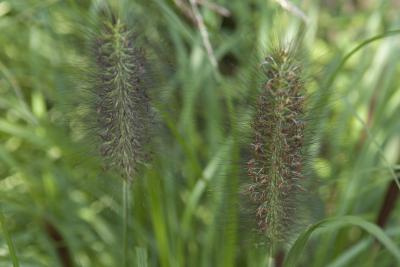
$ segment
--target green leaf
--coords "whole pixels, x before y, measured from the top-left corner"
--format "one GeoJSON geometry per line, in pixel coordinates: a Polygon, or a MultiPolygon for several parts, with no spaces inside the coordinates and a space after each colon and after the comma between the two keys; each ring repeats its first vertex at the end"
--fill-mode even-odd
{"type": "Polygon", "coordinates": [[[5,219],[2,212],[0,212],[0,219],[1,229],[3,233],[5,240],[6,240],[9,251],[10,256],[13,263],[13,267],[18,267],[20,266],[19,263],[14,246],[13,242],[6,228],[5,219]]]}
{"type": "Polygon", "coordinates": [[[310,226],[303,232],[299,236],[289,251],[287,258],[285,262],[285,267],[294,267],[298,262],[312,233],[316,230],[323,228],[329,229],[334,228],[348,226],[357,226],[369,233],[373,236],[395,257],[400,265],[400,250],[392,240],[386,235],[384,231],[377,226],[359,217],[353,216],[342,216],[344,217],[331,218],[320,221],[310,226]]]}
{"type": "Polygon", "coordinates": [[[148,265],[148,260],[146,248],[141,247],[137,247],[135,248],[136,254],[136,266],[139,267],[147,267],[148,265]]]}

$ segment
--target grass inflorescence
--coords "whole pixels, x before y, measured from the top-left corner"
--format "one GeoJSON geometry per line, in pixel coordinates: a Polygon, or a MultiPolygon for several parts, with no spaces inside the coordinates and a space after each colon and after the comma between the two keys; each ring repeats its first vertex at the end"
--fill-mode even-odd
{"type": "Polygon", "coordinates": [[[304,177],[303,169],[305,162],[304,152],[306,119],[306,108],[305,104],[306,94],[302,67],[296,56],[297,44],[285,45],[281,43],[273,47],[261,65],[264,81],[256,101],[255,112],[251,125],[252,136],[251,147],[251,158],[247,163],[248,176],[253,180],[246,190],[251,201],[256,207],[254,211],[258,231],[264,235],[271,244],[275,245],[288,240],[289,234],[294,227],[296,219],[296,207],[299,193],[303,190],[301,184],[304,177]]]}
{"type": "Polygon", "coordinates": [[[152,138],[152,130],[154,115],[149,95],[148,65],[140,31],[118,16],[109,8],[99,9],[98,16],[94,19],[93,28],[89,36],[89,45],[87,58],[89,62],[86,73],[85,98],[81,99],[81,105],[86,108],[84,119],[89,127],[88,137],[94,137],[94,147],[98,155],[103,159],[104,165],[111,173],[123,178],[122,195],[122,266],[129,266],[129,226],[131,217],[132,193],[131,184],[144,173],[139,170],[150,161],[151,156],[150,145],[152,138]]]}
{"type": "Polygon", "coordinates": [[[99,150],[107,165],[112,168],[118,170],[124,178],[131,181],[137,176],[139,165],[147,161],[149,156],[147,149],[149,142],[149,134],[152,118],[152,113],[146,85],[146,62],[144,49],[135,42],[138,38],[137,34],[119,19],[112,16],[107,20],[102,21],[98,31],[92,38],[93,78],[91,89],[95,99],[92,104],[95,126],[94,128],[100,138],[99,150]]]}

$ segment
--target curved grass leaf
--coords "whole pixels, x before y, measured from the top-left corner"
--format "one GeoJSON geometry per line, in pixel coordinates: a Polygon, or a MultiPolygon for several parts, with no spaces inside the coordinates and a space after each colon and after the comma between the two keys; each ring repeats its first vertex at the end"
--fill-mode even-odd
{"type": "Polygon", "coordinates": [[[326,87],[328,88],[331,87],[336,77],[341,70],[349,59],[358,51],[367,45],[377,40],[378,40],[391,36],[395,35],[400,34],[400,29],[396,29],[394,30],[388,31],[369,38],[363,41],[344,56],[328,79],[327,78],[327,83],[326,87]]]}
{"type": "Polygon", "coordinates": [[[400,250],[392,240],[386,235],[384,231],[374,224],[367,221],[359,217],[353,216],[342,216],[344,217],[331,218],[320,221],[310,226],[303,232],[299,236],[289,251],[288,256],[285,262],[285,267],[294,267],[299,260],[309,239],[314,231],[321,228],[331,229],[334,228],[348,226],[357,226],[369,233],[373,236],[395,257],[400,265],[400,250]]]}

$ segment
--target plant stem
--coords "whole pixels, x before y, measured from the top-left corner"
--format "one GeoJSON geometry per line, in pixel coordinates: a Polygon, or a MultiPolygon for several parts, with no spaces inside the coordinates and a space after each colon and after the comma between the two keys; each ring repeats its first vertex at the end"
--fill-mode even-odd
{"type": "Polygon", "coordinates": [[[273,261],[273,257],[269,256],[268,261],[268,267],[274,267],[273,261]]]}
{"type": "Polygon", "coordinates": [[[131,183],[129,179],[124,179],[123,182],[123,188],[122,186],[123,194],[123,245],[123,265],[121,266],[128,267],[128,237],[129,218],[130,208],[130,193],[131,183]]]}
{"type": "Polygon", "coordinates": [[[376,220],[376,224],[382,228],[384,228],[390,216],[390,215],[394,209],[396,204],[396,200],[400,197],[398,186],[397,188],[396,183],[393,179],[388,186],[386,192],[385,196],[384,201],[381,206],[379,214],[376,220]]]}
{"type": "Polygon", "coordinates": [[[57,228],[50,220],[44,219],[44,229],[49,239],[51,240],[60,262],[63,267],[72,267],[74,266],[73,259],[72,259],[70,251],[65,239],[62,234],[57,228]]]}
{"type": "Polygon", "coordinates": [[[270,247],[270,249],[268,257],[268,267],[275,267],[274,262],[274,248],[272,244],[270,247]]]}
{"type": "Polygon", "coordinates": [[[284,250],[280,249],[279,250],[275,252],[274,256],[275,262],[275,266],[273,267],[283,267],[284,257],[285,259],[285,254],[284,250]]]}

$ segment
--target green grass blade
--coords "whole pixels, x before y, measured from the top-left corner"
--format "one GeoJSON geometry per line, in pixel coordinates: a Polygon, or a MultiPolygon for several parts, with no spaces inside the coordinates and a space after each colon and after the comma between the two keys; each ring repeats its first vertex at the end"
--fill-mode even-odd
{"type": "Polygon", "coordinates": [[[325,87],[330,87],[333,83],[336,77],[346,63],[354,54],[367,45],[375,41],[391,36],[395,35],[400,34],[400,29],[395,29],[397,30],[393,30],[382,33],[367,39],[362,42],[345,55],[340,62],[331,75],[327,81],[327,86],[325,87]]]}
{"type": "Polygon", "coordinates": [[[363,252],[363,250],[367,249],[370,244],[371,244],[371,240],[369,238],[368,240],[364,240],[358,243],[343,253],[336,259],[327,266],[328,267],[337,267],[348,266],[348,265],[355,257],[363,252]]]}
{"type": "Polygon", "coordinates": [[[388,251],[393,255],[400,264],[400,250],[392,240],[376,225],[366,221],[364,219],[354,216],[342,216],[344,217],[331,218],[320,221],[310,226],[303,232],[299,236],[289,251],[285,264],[286,267],[294,267],[299,260],[312,233],[316,230],[322,228],[334,228],[346,226],[357,226],[369,233],[385,246],[388,251]]]}
{"type": "Polygon", "coordinates": [[[157,242],[157,247],[159,255],[159,265],[163,267],[174,266],[178,266],[170,262],[177,260],[175,259],[170,252],[170,248],[168,234],[166,218],[165,211],[163,207],[163,200],[162,184],[154,170],[151,170],[146,178],[148,190],[149,198],[149,203],[150,207],[149,210],[152,221],[155,238],[157,242]]]}
{"type": "Polygon", "coordinates": [[[147,267],[148,265],[148,257],[147,253],[146,248],[140,247],[136,247],[135,252],[136,250],[136,266],[139,267],[147,267]]]}
{"type": "Polygon", "coordinates": [[[323,84],[323,91],[321,95],[318,99],[318,106],[323,107],[327,104],[331,96],[332,90],[332,86],[335,81],[337,76],[350,58],[359,51],[363,48],[369,44],[381,39],[395,35],[400,34],[400,29],[396,29],[394,30],[388,31],[369,38],[363,41],[358,45],[347,53],[339,62],[334,68],[333,70],[326,80],[326,83],[323,84]]]}
{"type": "Polygon", "coordinates": [[[205,168],[202,173],[202,177],[196,183],[191,193],[189,198],[188,203],[184,212],[183,219],[182,227],[186,232],[190,224],[191,217],[200,200],[201,197],[205,191],[208,185],[215,176],[215,174],[218,170],[218,169],[222,162],[224,162],[227,156],[233,141],[229,138],[225,145],[222,146],[216,154],[210,161],[205,168]]]}
{"type": "Polygon", "coordinates": [[[5,219],[1,211],[0,213],[0,220],[2,231],[8,247],[10,256],[13,263],[13,267],[18,267],[20,266],[19,263],[16,253],[14,245],[10,235],[9,234],[6,228],[5,219]]]}

